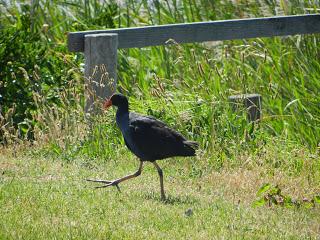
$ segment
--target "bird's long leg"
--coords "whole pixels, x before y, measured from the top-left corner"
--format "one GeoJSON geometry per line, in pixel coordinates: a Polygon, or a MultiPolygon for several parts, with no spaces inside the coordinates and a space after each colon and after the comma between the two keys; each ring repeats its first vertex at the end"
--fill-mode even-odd
{"type": "Polygon", "coordinates": [[[153,163],[157,170],[160,178],[161,195],[161,200],[164,201],[166,200],[164,189],[163,178],[163,172],[162,170],[156,162],[153,162],[153,163]]]}
{"type": "Polygon", "coordinates": [[[144,162],[140,161],[139,169],[134,173],[121,178],[109,181],[109,180],[91,179],[85,179],[88,181],[93,182],[104,183],[105,185],[95,187],[98,188],[103,188],[111,186],[116,186],[120,191],[118,184],[126,180],[136,177],[140,175],[142,171],[143,163],[144,162]]]}

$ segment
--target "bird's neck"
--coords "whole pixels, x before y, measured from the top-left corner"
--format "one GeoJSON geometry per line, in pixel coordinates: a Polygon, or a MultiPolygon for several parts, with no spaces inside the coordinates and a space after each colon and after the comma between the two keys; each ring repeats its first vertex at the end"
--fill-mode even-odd
{"type": "Polygon", "coordinates": [[[117,112],[116,114],[120,116],[120,115],[124,115],[128,113],[129,111],[128,105],[126,105],[118,107],[117,112]]]}
{"type": "Polygon", "coordinates": [[[122,129],[128,124],[129,116],[129,112],[128,107],[119,107],[117,110],[116,116],[116,120],[118,125],[120,128],[121,129],[122,129]]]}

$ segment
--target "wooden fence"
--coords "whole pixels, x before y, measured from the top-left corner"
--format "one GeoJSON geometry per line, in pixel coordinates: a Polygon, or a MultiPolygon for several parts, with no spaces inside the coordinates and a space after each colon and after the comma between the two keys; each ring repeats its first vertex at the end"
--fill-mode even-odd
{"type": "MultiPolygon", "coordinates": [[[[177,43],[189,43],[211,41],[239,39],[262,37],[283,36],[288,35],[320,33],[320,14],[309,14],[307,15],[285,16],[262,18],[217,21],[190,23],[165,25],[141,27],[104,30],[99,30],[76,32],[72,32],[68,34],[68,47],[70,51],[77,52],[84,52],[85,56],[85,78],[89,80],[89,84],[92,90],[97,94],[99,98],[105,98],[110,96],[115,87],[117,75],[116,71],[117,65],[117,48],[139,48],[151,46],[170,44],[170,39],[177,43]],[[105,66],[104,71],[98,71],[96,66],[105,66]]],[[[89,110],[95,99],[89,98],[87,110],[89,110]]]]}

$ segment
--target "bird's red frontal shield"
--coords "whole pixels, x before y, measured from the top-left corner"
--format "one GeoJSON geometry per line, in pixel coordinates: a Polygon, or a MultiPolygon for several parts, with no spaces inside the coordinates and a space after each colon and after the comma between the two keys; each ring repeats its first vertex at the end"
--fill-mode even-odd
{"type": "Polygon", "coordinates": [[[103,105],[104,110],[107,110],[111,105],[112,107],[112,103],[111,99],[107,99],[107,101],[106,99],[103,105]]]}

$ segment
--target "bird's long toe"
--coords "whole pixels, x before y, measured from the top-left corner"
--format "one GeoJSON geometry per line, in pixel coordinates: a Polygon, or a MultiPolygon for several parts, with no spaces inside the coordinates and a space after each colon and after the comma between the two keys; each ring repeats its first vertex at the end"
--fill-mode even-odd
{"type": "Polygon", "coordinates": [[[111,186],[113,186],[111,183],[109,184],[98,186],[95,187],[96,189],[101,188],[105,188],[111,186]]]}
{"type": "Polygon", "coordinates": [[[86,179],[86,181],[95,182],[106,184],[101,186],[96,186],[95,189],[101,188],[105,188],[111,186],[115,186],[119,192],[121,192],[120,188],[118,184],[119,184],[119,181],[117,180],[108,181],[110,180],[91,179],[86,179]]]}
{"type": "Polygon", "coordinates": [[[109,184],[115,181],[104,180],[98,179],[86,179],[86,181],[92,182],[96,182],[100,183],[109,184]]]}

